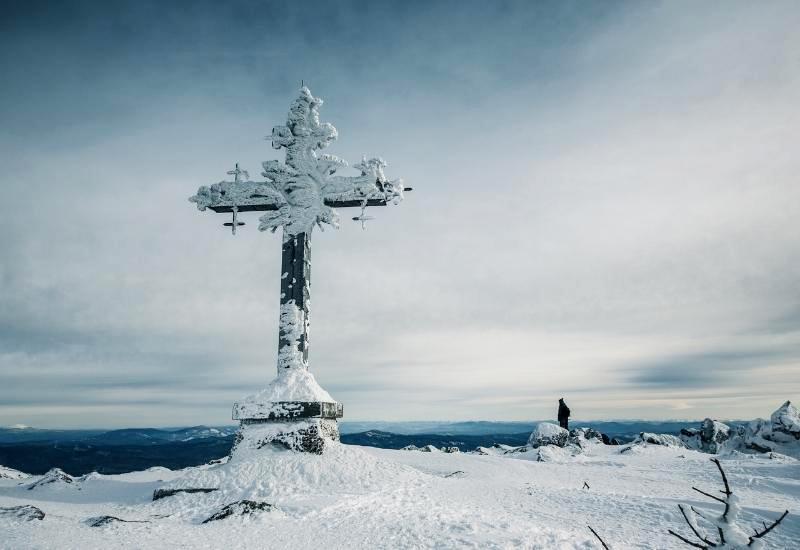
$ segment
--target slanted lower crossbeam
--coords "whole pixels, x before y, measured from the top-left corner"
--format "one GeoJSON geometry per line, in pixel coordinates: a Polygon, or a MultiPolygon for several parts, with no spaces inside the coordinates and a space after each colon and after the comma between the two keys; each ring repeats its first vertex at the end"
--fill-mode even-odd
{"type": "MultiPolygon", "coordinates": [[[[342,200],[324,201],[326,206],[334,208],[385,206],[388,204],[385,199],[369,199],[365,201],[356,199],[350,200],[342,200]]],[[[275,204],[265,203],[252,205],[241,205],[237,206],[238,212],[271,211],[279,209],[275,204]]],[[[233,206],[225,205],[207,207],[217,213],[229,213],[233,212],[233,206]]]]}

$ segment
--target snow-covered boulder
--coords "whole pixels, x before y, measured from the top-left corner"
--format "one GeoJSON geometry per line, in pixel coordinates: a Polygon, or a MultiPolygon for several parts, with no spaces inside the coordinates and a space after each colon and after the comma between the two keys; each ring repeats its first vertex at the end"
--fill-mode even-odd
{"type": "Polygon", "coordinates": [[[787,400],[784,404],[771,415],[772,441],[778,441],[790,442],[800,440],[800,413],[796,407],[787,400]]]}
{"type": "Polygon", "coordinates": [[[564,447],[567,443],[570,435],[569,431],[552,423],[544,422],[540,422],[536,427],[529,437],[528,445],[534,448],[551,445],[553,446],[564,447]]]}
{"type": "Polygon", "coordinates": [[[731,438],[731,428],[725,424],[706,417],[699,428],[688,428],[682,429],[679,438],[684,442],[687,447],[704,452],[715,454],[719,452],[723,444],[731,438]]]}
{"type": "MultiPolygon", "coordinates": [[[[487,455],[494,456],[498,456],[506,454],[517,448],[512,446],[503,444],[496,443],[489,447],[484,447],[482,446],[476,447],[473,451],[469,451],[468,454],[487,455]]],[[[523,449],[528,449],[528,447],[524,445],[523,449]]]]}
{"type": "Polygon", "coordinates": [[[742,452],[749,452],[778,454],[800,459],[800,420],[797,408],[792,405],[790,401],[787,401],[771,415],[770,420],[756,419],[743,426],[739,426],[731,432],[731,437],[724,444],[720,451],[729,453],[742,452]]]}
{"type": "MultiPolygon", "coordinates": [[[[426,445],[422,447],[418,447],[415,445],[411,444],[402,448],[401,450],[411,451],[430,452],[440,452],[445,449],[444,446],[441,450],[433,445],[426,445]]],[[[450,450],[445,452],[451,452],[450,450]]]]}
{"type": "Polygon", "coordinates": [[[568,443],[584,449],[593,445],[600,445],[604,444],[607,437],[604,439],[603,434],[591,428],[580,427],[574,429],[569,432],[568,443]]]}
{"type": "Polygon", "coordinates": [[[181,494],[210,493],[218,490],[218,488],[204,487],[187,487],[183,488],[160,488],[153,491],[152,500],[154,501],[173,496],[177,494],[181,494]]]}
{"type": "Polygon", "coordinates": [[[0,479],[10,479],[14,480],[23,479],[30,477],[30,475],[20,471],[0,465],[0,479]]]}
{"type": "Polygon", "coordinates": [[[31,505],[20,505],[22,506],[4,507],[0,507],[0,518],[4,518],[19,521],[26,521],[41,520],[45,518],[45,513],[40,509],[31,505]]]}
{"type": "Polygon", "coordinates": [[[567,462],[584,453],[580,446],[569,444],[564,447],[560,447],[551,445],[540,447],[531,451],[534,455],[537,462],[555,462],[553,463],[567,462]]]}
{"type": "Polygon", "coordinates": [[[146,520],[128,520],[122,519],[114,516],[106,515],[101,516],[93,517],[87,519],[85,523],[90,527],[101,527],[115,523],[150,523],[146,520]]]}
{"type": "Polygon", "coordinates": [[[266,502],[259,502],[245,499],[227,505],[206,519],[201,523],[206,523],[226,519],[230,517],[235,517],[252,516],[262,512],[269,512],[274,508],[273,505],[266,502]]]}
{"type": "Polygon", "coordinates": [[[666,434],[657,434],[645,432],[641,432],[632,443],[632,445],[653,445],[670,447],[685,448],[688,446],[677,436],[666,434]]]}
{"type": "Polygon", "coordinates": [[[75,478],[64,472],[58,468],[53,468],[38,480],[28,486],[28,490],[33,490],[46,485],[53,485],[51,484],[60,485],[72,484],[75,482],[75,478]]]}
{"type": "Polygon", "coordinates": [[[458,453],[460,452],[460,448],[456,446],[450,446],[448,447],[443,447],[442,446],[441,451],[445,453],[458,453]]]}

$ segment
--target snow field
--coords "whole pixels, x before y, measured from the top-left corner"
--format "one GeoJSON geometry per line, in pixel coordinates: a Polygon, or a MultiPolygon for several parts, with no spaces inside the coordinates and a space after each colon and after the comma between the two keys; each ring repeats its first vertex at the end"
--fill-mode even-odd
{"type": "MultiPolygon", "coordinates": [[[[718,473],[707,454],[685,449],[645,446],[621,455],[618,447],[595,445],[582,455],[556,454],[551,462],[536,462],[537,451],[501,456],[387,450],[334,444],[321,456],[278,451],[255,452],[235,457],[229,464],[174,471],[158,469],[115,476],[93,476],[82,482],[25,489],[40,476],[20,480],[0,479],[0,507],[33,504],[48,514],[43,521],[20,522],[0,518],[0,548],[339,548],[601,548],[585,525],[592,525],[613,548],[681,548],[679,541],[666,533],[669,528],[689,534],[676,505],[681,502],[716,511],[718,507],[690,489],[692,485],[713,493],[722,487],[718,473]],[[226,504],[244,498],[272,503],[277,509],[251,518],[233,518],[202,525],[201,521],[226,504]],[[181,494],[151,502],[154,488],[219,487],[218,491],[206,494],[181,494]],[[107,515],[150,523],[118,523],[92,529],[84,523],[87,517],[107,515]]],[[[722,460],[732,487],[741,502],[745,524],[761,525],[757,518],[772,519],[788,508],[791,515],[769,536],[765,548],[796,548],[800,535],[800,461],[772,460],[763,455],[738,455],[722,460]]]]}

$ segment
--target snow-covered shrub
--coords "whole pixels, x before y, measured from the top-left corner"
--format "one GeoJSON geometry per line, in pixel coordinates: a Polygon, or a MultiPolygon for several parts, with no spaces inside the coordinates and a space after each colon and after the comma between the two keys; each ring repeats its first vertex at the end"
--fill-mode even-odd
{"type": "Polygon", "coordinates": [[[698,509],[693,506],[678,505],[682,515],[693,534],[700,542],[698,543],[670,529],[668,532],[688,545],[697,548],[717,548],[727,550],[743,550],[747,548],[763,549],[762,538],[779,525],[788,514],[788,509],[768,527],[765,521],[762,529],[752,528],[746,529],[739,524],[741,511],[739,500],[733,493],[730,487],[725,473],[718,459],[712,458],[720,472],[725,490],[719,492],[725,496],[721,497],[691,487],[697,492],[720,503],[724,506],[722,513],[718,516],[698,509]],[[711,534],[705,532],[698,519],[702,520],[711,530],[711,534]],[[751,529],[753,534],[748,534],[751,529]]]}
{"type": "Polygon", "coordinates": [[[570,433],[565,429],[551,423],[543,422],[538,424],[530,436],[528,441],[528,445],[534,448],[550,445],[564,447],[567,443],[570,433]]]}

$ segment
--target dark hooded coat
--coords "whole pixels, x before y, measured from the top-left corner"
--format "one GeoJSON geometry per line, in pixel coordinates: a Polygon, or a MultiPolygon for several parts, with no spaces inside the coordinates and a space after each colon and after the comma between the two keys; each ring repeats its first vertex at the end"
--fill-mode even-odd
{"type": "Polygon", "coordinates": [[[563,399],[560,399],[559,402],[558,419],[559,423],[567,421],[570,416],[571,412],[569,408],[565,403],[563,399]]]}

